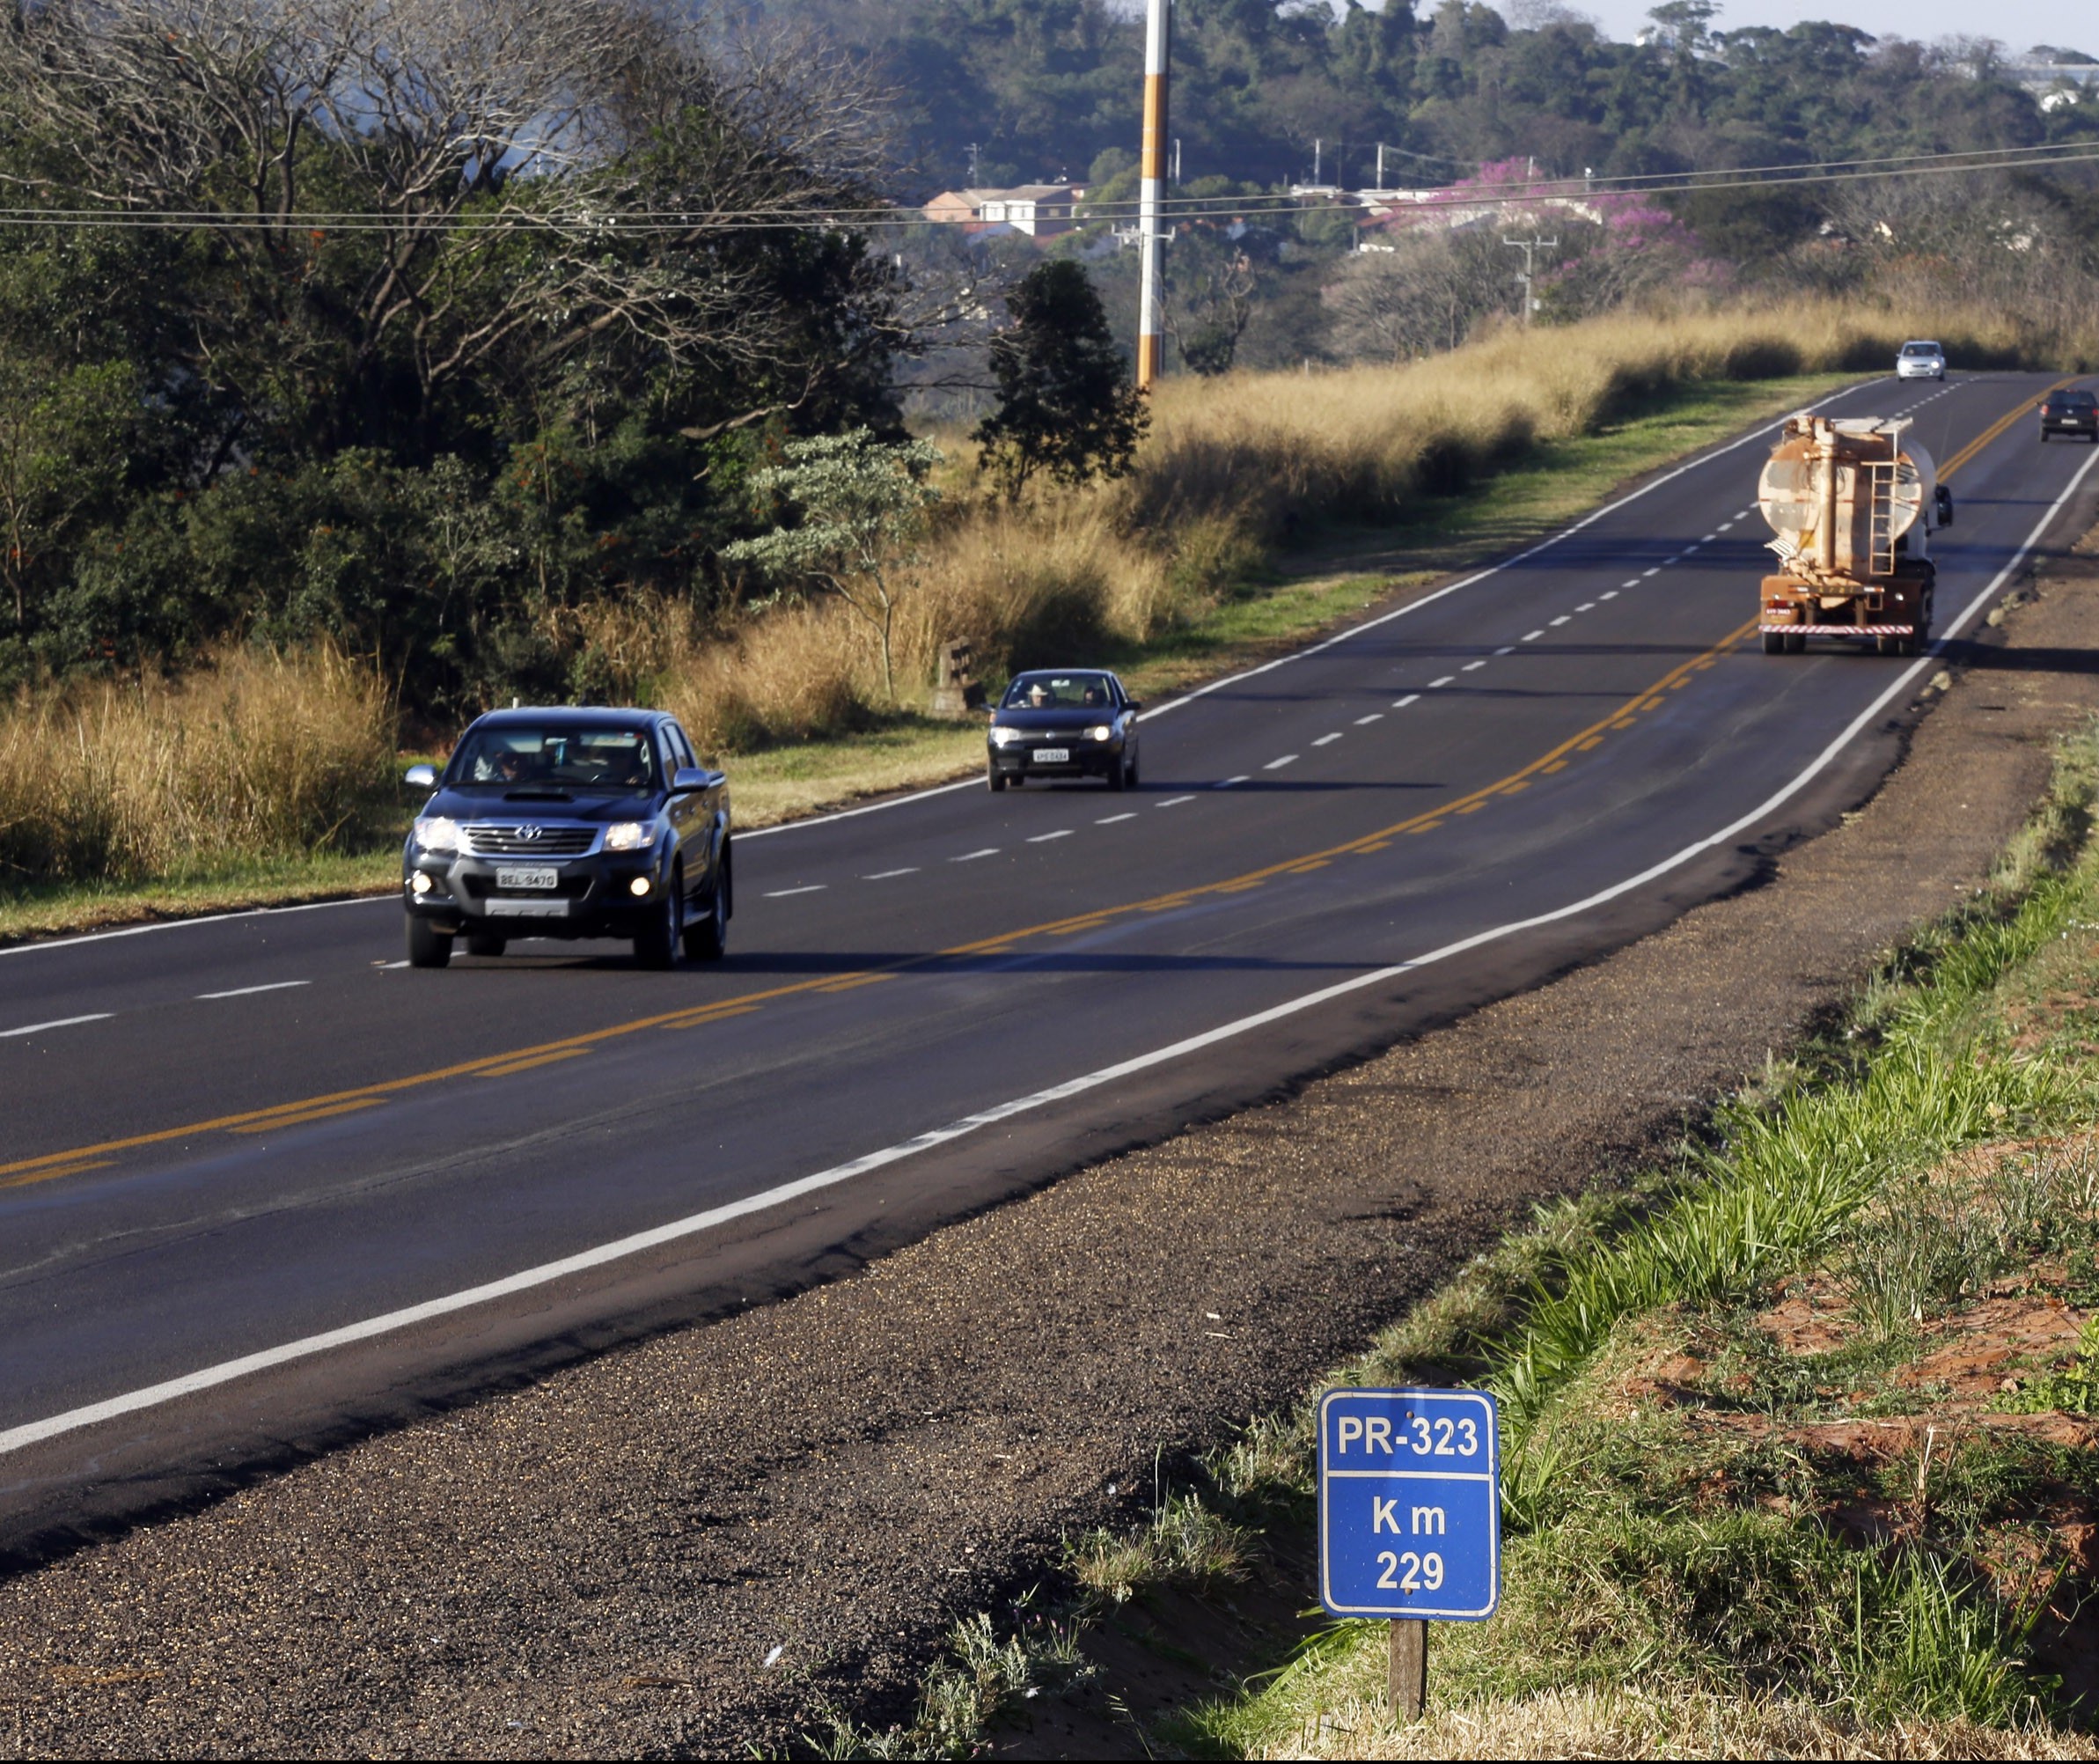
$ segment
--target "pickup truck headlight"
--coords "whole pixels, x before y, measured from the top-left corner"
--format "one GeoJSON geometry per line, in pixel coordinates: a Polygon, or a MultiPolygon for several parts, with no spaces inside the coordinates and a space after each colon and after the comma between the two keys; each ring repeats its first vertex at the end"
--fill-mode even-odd
{"type": "Polygon", "coordinates": [[[414,825],[415,841],[423,850],[432,852],[457,852],[460,844],[460,830],[458,823],[449,817],[417,818],[414,825]]]}
{"type": "Polygon", "coordinates": [[[1002,726],[994,726],[990,730],[989,738],[993,746],[1002,748],[1021,742],[1025,739],[1024,732],[1019,730],[1002,726]]]}
{"type": "Polygon", "coordinates": [[[645,824],[635,822],[614,823],[607,827],[605,838],[605,850],[617,852],[631,851],[642,849],[649,842],[649,829],[645,824]]]}

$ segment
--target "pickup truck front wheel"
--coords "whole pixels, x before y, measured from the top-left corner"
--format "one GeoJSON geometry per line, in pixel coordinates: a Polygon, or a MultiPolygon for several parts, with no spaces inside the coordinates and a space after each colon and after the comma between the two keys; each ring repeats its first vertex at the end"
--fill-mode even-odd
{"type": "Polygon", "coordinates": [[[427,919],[410,914],[407,918],[407,942],[410,966],[419,968],[444,968],[451,957],[454,938],[451,934],[441,932],[427,919]]]}

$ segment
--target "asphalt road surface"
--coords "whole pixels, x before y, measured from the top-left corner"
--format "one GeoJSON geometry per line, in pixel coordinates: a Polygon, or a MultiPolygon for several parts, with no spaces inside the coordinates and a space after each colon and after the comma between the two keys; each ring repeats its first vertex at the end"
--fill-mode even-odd
{"type": "MultiPolygon", "coordinates": [[[[1442,1020],[1648,931],[1869,793],[1938,659],[1906,662],[1847,649],[1766,658],[1752,634],[1766,532],[1752,504],[1761,439],[1710,452],[1535,551],[1292,657],[1146,713],[1141,789],[955,787],[738,839],[738,910],[727,962],[649,974],[620,945],[530,942],[436,973],[407,969],[393,900],[233,915],[0,952],[0,1547],[32,1547],[620,1336],[754,1302],[1093,1158],[1442,1020]]],[[[2092,447],[2038,444],[2031,407],[2050,377],[1992,374],[1856,388],[1825,407],[1839,414],[1912,415],[1957,499],[1957,525],[1935,540],[1940,628],[1978,620],[2030,549],[2066,544],[2099,490],[2092,447]]]]}

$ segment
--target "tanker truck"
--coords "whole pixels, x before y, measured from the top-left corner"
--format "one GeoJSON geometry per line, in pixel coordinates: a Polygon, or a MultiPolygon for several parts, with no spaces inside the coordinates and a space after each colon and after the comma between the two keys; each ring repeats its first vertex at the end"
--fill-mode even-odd
{"type": "Polygon", "coordinates": [[[1914,655],[1929,636],[1935,570],[1928,553],[1928,533],[1952,521],[1950,494],[1936,482],[1934,462],[1921,445],[1905,437],[1910,422],[1876,418],[1832,418],[1804,413],[1787,418],[1759,479],[1758,508],[1776,536],[1767,546],[1780,560],[1781,572],[1762,579],[1759,626],[1765,654],[1800,652],[1811,636],[1872,642],[1882,655],[1914,655]]]}

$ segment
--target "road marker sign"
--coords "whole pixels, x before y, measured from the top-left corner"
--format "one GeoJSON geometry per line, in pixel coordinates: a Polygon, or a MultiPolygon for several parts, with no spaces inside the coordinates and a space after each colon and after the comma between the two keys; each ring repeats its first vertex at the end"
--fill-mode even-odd
{"type": "Polygon", "coordinates": [[[1395,1714],[1418,1719],[1425,1704],[1428,1620],[1482,1621],[1494,1613],[1500,1591],[1498,1423],[1494,1399],[1485,1392],[1402,1388],[1329,1390],[1319,1402],[1318,1502],[1321,1604],[1333,1615],[1392,1619],[1390,1691],[1395,1714]]]}

